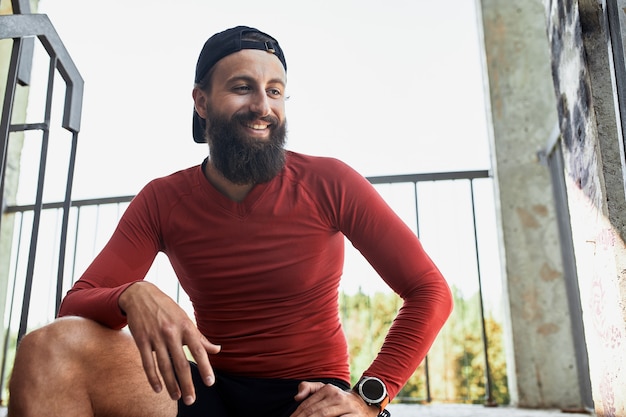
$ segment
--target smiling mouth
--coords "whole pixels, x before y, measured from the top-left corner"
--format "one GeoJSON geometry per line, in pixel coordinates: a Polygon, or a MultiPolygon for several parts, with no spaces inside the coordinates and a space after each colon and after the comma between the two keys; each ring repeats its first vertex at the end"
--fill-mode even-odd
{"type": "Polygon", "coordinates": [[[246,124],[246,128],[247,127],[254,130],[259,130],[259,131],[268,129],[270,125],[266,124],[246,124]]]}

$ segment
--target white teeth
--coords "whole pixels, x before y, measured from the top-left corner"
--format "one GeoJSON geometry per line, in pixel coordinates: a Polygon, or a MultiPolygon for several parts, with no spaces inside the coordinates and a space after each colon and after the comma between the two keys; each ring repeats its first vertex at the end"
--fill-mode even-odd
{"type": "Polygon", "coordinates": [[[267,125],[256,124],[254,125],[246,125],[250,128],[256,130],[263,130],[267,128],[269,126],[267,125]]]}

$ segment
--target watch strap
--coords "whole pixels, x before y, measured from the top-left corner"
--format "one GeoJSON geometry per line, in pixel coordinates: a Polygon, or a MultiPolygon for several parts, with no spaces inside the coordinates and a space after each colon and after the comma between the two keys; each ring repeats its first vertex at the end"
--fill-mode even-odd
{"type": "Polygon", "coordinates": [[[384,399],[383,399],[379,405],[381,412],[386,408],[390,401],[389,395],[386,395],[384,399]]]}
{"type": "Polygon", "coordinates": [[[378,417],[391,417],[391,414],[386,408],[390,401],[389,395],[387,395],[382,401],[379,405],[380,411],[378,415],[378,417]]]}

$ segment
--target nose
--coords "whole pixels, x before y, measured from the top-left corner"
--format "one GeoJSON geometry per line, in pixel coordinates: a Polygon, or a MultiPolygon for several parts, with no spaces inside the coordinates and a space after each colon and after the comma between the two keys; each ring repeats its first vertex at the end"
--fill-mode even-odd
{"type": "Polygon", "coordinates": [[[270,100],[265,91],[261,91],[253,95],[252,100],[250,104],[250,111],[257,115],[257,116],[262,117],[269,115],[271,111],[270,100]]]}

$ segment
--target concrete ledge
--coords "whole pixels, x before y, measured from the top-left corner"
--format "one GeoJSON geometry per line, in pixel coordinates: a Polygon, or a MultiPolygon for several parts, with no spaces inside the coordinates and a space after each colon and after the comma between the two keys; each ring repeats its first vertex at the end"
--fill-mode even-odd
{"type": "MultiPolygon", "coordinates": [[[[585,413],[576,413],[564,412],[560,410],[546,410],[524,409],[508,407],[486,407],[481,405],[461,404],[437,404],[425,405],[403,404],[391,404],[388,408],[393,417],[501,417],[554,417],[558,416],[565,417],[588,417],[593,414],[585,413]]],[[[0,407],[0,417],[7,417],[7,411],[5,407],[0,407]]]]}
{"type": "Polygon", "coordinates": [[[547,410],[525,409],[504,406],[500,407],[486,407],[481,405],[463,404],[436,404],[424,405],[402,404],[391,404],[388,408],[393,417],[500,417],[553,417],[557,416],[566,417],[588,417],[592,414],[586,413],[572,413],[559,410],[547,410]]]}

